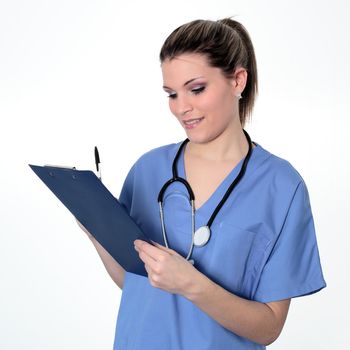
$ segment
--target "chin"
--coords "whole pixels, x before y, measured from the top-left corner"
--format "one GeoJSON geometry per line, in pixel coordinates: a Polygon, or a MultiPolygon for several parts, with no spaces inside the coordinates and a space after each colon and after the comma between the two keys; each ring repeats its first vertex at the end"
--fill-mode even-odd
{"type": "Polygon", "coordinates": [[[210,137],[207,135],[201,135],[193,133],[185,133],[187,134],[187,138],[191,141],[190,142],[197,144],[204,144],[209,142],[216,138],[214,137],[210,137]]]}

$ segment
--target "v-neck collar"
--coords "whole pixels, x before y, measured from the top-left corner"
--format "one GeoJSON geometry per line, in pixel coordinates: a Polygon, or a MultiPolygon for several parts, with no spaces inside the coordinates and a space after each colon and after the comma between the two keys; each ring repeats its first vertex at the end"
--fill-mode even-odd
{"type": "MultiPolygon", "coordinates": [[[[196,210],[196,214],[200,215],[203,214],[209,221],[209,218],[212,213],[225,194],[227,190],[231,184],[237,176],[241,168],[245,157],[239,161],[236,165],[222,181],[219,185],[207,200],[196,210]]],[[[249,176],[270,153],[265,150],[257,143],[253,141],[256,147],[252,148],[252,153],[247,165],[246,171],[243,177],[237,187],[249,176]]],[[[177,163],[178,175],[183,178],[187,180],[185,170],[184,158],[184,154],[185,146],[182,150],[177,163]]],[[[230,195],[230,197],[235,195],[235,188],[230,195]]]]}

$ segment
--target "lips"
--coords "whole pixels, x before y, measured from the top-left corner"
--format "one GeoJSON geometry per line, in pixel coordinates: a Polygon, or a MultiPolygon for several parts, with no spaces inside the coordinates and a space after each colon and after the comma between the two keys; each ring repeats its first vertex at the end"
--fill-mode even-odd
{"type": "Polygon", "coordinates": [[[186,128],[193,128],[199,124],[204,118],[205,117],[201,117],[199,118],[193,118],[185,120],[183,120],[183,124],[184,124],[186,128]]]}

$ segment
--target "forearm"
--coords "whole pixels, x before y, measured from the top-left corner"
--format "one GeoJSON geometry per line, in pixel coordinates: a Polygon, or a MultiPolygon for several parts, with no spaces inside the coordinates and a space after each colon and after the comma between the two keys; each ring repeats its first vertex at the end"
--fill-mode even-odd
{"type": "Polygon", "coordinates": [[[191,301],[206,313],[227,329],[238,335],[249,339],[257,343],[267,345],[271,343],[277,338],[281,331],[285,318],[282,321],[270,306],[266,304],[245,299],[234,295],[212,281],[200,272],[197,279],[191,281],[184,296],[191,301]]]}
{"type": "Polygon", "coordinates": [[[93,236],[89,236],[90,239],[94,245],[106,269],[108,273],[112,279],[118,286],[122,290],[123,286],[125,271],[103,247],[93,236]]]}
{"type": "Polygon", "coordinates": [[[87,235],[95,247],[108,273],[112,279],[118,286],[122,290],[123,286],[125,271],[113,258],[104,248],[94,237],[80,222],[76,219],[78,225],[87,235]]]}

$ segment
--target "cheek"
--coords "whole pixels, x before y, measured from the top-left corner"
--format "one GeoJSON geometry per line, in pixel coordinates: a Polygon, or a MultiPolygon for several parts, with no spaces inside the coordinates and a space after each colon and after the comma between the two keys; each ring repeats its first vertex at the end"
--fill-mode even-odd
{"type": "Polygon", "coordinates": [[[223,102],[221,98],[220,100],[217,95],[214,93],[210,93],[212,94],[208,94],[205,96],[201,97],[200,102],[199,100],[198,107],[205,113],[216,114],[220,114],[220,110],[221,110],[223,106],[223,102]]]}
{"type": "Polygon", "coordinates": [[[172,114],[177,118],[178,118],[176,111],[175,101],[171,99],[169,99],[169,108],[172,114]]]}
{"type": "Polygon", "coordinates": [[[205,100],[204,98],[202,105],[202,106],[206,111],[211,113],[211,114],[220,116],[220,118],[230,117],[234,110],[233,105],[234,107],[234,101],[232,97],[227,93],[222,93],[220,94],[216,93],[212,93],[214,94],[207,95],[205,100]]]}

